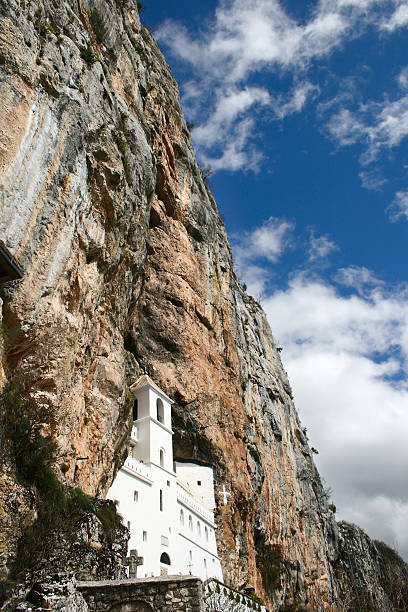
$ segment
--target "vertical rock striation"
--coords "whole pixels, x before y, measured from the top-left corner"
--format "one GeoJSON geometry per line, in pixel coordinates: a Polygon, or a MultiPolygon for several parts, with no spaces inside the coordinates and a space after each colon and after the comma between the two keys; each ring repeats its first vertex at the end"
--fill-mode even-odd
{"type": "MultiPolygon", "coordinates": [[[[270,606],[298,605],[311,610],[331,610],[342,591],[339,572],[334,572],[340,553],[337,528],[294,405],[290,386],[264,312],[237,282],[225,229],[194,157],[187,125],[180,107],[177,85],[150,33],[140,23],[136,3],[123,0],[1,1],[0,42],[0,182],[1,194],[0,237],[25,269],[24,279],[3,286],[3,315],[8,337],[6,355],[9,374],[21,379],[35,401],[47,409],[47,426],[58,440],[60,477],[92,494],[104,495],[123,459],[130,422],[129,385],[145,371],[174,399],[175,457],[205,461],[215,467],[217,490],[225,486],[231,496],[217,510],[218,544],[227,581],[237,588],[252,585],[270,606]]],[[[0,518],[7,527],[0,539],[3,573],[15,553],[16,541],[30,517],[29,490],[14,482],[21,509],[15,515],[5,493],[13,479],[5,443],[2,454],[4,469],[0,481],[0,518]]]]}

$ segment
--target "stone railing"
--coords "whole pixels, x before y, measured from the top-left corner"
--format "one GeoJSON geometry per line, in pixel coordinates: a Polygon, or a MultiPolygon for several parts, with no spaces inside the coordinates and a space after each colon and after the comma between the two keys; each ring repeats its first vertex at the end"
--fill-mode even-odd
{"type": "Polygon", "coordinates": [[[178,500],[184,503],[188,507],[195,512],[200,515],[206,520],[212,524],[214,523],[214,517],[212,512],[205,508],[202,504],[186,491],[184,487],[177,483],[177,496],[178,500]]]}
{"type": "Polygon", "coordinates": [[[255,598],[244,594],[229,587],[215,579],[209,579],[204,584],[204,610],[207,612],[217,612],[222,609],[225,612],[268,612],[267,608],[255,598]]]}
{"type": "Polygon", "coordinates": [[[150,467],[134,458],[128,455],[124,463],[124,467],[147,479],[151,480],[151,471],[150,467]]]}
{"type": "Polygon", "coordinates": [[[89,612],[105,612],[109,610],[129,609],[138,610],[169,610],[176,611],[181,609],[187,612],[204,612],[202,583],[199,578],[192,576],[162,576],[152,578],[124,580],[120,581],[78,582],[78,588],[87,603],[89,612]]]}

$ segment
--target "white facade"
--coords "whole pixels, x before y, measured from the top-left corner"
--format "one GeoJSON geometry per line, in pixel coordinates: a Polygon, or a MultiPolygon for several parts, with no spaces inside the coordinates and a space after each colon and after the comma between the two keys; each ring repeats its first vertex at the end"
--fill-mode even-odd
{"type": "Polygon", "coordinates": [[[188,463],[173,463],[171,416],[171,401],[148,376],[142,376],[130,389],[135,401],[133,413],[134,419],[129,447],[129,455],[108,492],[107,498],[118,501],[118,510],[130,531],[129,550],[136,549],[144,562],[138,569],[138,577],[157,576],[164,573],[173,574],[193,574],[204,580],[212,577],[222,580],[222,571],[217,551],[213,510],[215,506],[213,472],[211,467],[188,463]]]}

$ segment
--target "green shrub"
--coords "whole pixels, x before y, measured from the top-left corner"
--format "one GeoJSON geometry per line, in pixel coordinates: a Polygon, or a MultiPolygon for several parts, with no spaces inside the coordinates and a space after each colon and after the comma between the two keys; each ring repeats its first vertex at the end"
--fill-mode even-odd
{"type": "MultiPolygon", "coordinates": [[[[73,489],[65,486],[59,481],[53,469],[57,454],[57,448],[51,434],[44,435],[44,424],[50,425],[51,432],[54,424],[52,412],[46,407],[37,405],[19,385],[9,381],[2,391],[0,397],[0,431],[2,436],[1,445],[3,451],[7,448],[15,463],[17,477],[25,486],[35,486],[36,492],[37,520],[25,530],[19,542],[15,563],[11,570],[11,576],[16,577],[40,566],[42,561],[46,561],[50,551],[46,545],[52,535],[65,535],[69,539],[75,537],[79,520],[88,512],[96,515],[101,522],[105,535],[109,542],[113,542],[116,531],[122,522],[114,503],[90,497],[78,488],[73,489]]],[[[65,474],[69,469],[69,464],[62,463],[61,470],[65,474]]]]}
{"type": "Polygon", "coordinates": [[[53,419],[47,407],[37,405],[22,389],[17,383],[9,382],[2,391],[0,398],[0,411],[2,416],[4,437],[10,445],[11,454],[14,458],[18,477],[26,483],[34,485],[41,491],[54,490],[56,477],[51,467],[55,462],[57,447],[51,435],[43,435],[43,428],[44,424],[52,425],[53,419]]]}
{"type": "Polygon", "coordinates": [[[81,58],[89,64],[93,64],[100,59],[99,58],[98,56],[94,51],[93,47],[89,44],[85,47],[86,46],[80,46],[80,52],[81,58]]]}

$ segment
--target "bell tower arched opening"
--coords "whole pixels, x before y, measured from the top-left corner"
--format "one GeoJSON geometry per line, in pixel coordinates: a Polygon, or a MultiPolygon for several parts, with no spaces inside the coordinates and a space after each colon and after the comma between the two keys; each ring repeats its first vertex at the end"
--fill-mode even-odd
{"type": "Polygon", "coordinates": [[[163,401],[159,398],[158,397],[156,401],[157,417],[157,421],[161,422],[159,423],[164,423],[164,408],[163,401]]]}

